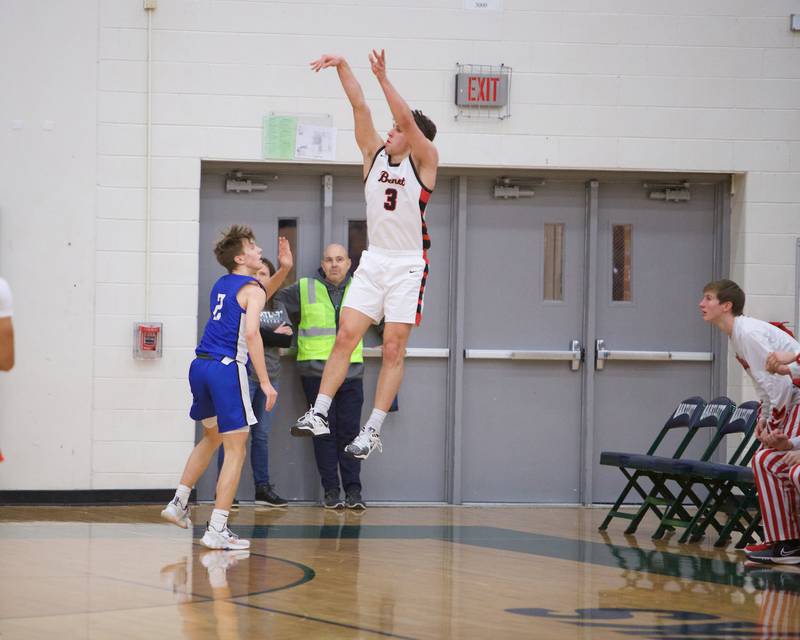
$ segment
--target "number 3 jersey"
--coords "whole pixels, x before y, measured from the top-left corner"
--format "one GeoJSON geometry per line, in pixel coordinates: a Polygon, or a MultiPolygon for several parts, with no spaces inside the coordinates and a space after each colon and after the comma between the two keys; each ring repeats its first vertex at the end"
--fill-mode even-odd
{"type": "Polygon", "coordinates": [[[237,294],[242,287],[251,282],[261,286],[257,279],[251,276],[228,274],[218,279],[210,293],[210,315],[196,350],[197,355],[208,355],[220,360],[228,358],[247,365],[249,355],[245,335],[245,311],[237,302],[237,294]]]}
{"type": "Polygon", "coordinates": [[[432,191],[422,184],[410,155],[395,165],[383,146],[376,154],[365,181],[365,192],[368,240],[370,247],[401,251],[417,251],[421,253],[431,247],[425,220],[425,209],[432,191]]]}

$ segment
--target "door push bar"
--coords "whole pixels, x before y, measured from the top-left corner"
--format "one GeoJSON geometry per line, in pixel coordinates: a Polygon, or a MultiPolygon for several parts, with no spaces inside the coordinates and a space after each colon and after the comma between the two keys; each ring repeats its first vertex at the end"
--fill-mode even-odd
{"type": "MultiPolygon", "coordinates": [[[[406,348],[405,358],[449,358],[449,348],[412,348],[406,348]]],[[[375,347],[363,347],[363,357],[378,358],[382,357],[382,346],[375,347]]]]}
{"type": "Polygon", "coordinates": [[[578,371],[584,356],[584,351],[579,340],[572,339],[569,350],[505,350],[483,349],[465,349],[465,359],[500,359],[546,361],[569,361],[571,370],[578,371]]]}
{"type": "Polygon", "coordinates": [[[596,339],[596,353],[595,366],[596,370],[603,370],[607,360],[643,361],[654,362],[660,361],[683,362],[709,362],[713,360],[713,354],[709,352],[665,351],[639,351],[609,350],[605,348],[605,341],[602,339],[596,339]]]}
{"type": "MultiPolygon", "coordinates": [[[[410,358],[449,358],[449,348],[407,348],[405,357],[410,358]]],[[[370,358],[378,358],[382,357],[382,347],[378,346],[376,347],[363,347],[363,356],[370,358]]],[[[281,356],[287,356],[296,354],[294,350],[286,348],[281,348],[279,352],[281,356]]]]}

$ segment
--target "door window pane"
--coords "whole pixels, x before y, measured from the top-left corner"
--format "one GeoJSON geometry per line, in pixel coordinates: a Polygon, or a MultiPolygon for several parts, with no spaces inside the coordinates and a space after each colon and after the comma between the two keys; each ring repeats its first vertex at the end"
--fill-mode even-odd
{"type": "Polygon", "coordinates": [[[362,251],[367,248],[367,233],[366,220],[350,220],[348,223],[348,255],[352,263],[351,268],[351,273],[355,271],[359,264],[362,251]]]}
{"type": "Polygon", "coordinates": [[[563,301],[563,267],[564,245],[564,224],[545,223],[544,228],[544,266],[543,270],[544,276],[543,288],[544,300],[563,301]]]}
{"type": "Polygon", "coordinates": [[[632,225],[628,224],[621,225],[613,225],[612,242],[612,301],[632,301],[632,225]]]}
{"type": "MultiPolygon", "coordinates": [[[[278,235],[287,238],[291,249],[294,260],[293,266],[286,278],[282,286],[288,286],[296,281],[296,267],[298,259],[298,234],[297,219],[278,219],[278,235]]],[[[276,257],[277,255],[277,245],[276,247],[276,257]]],[[[274,265],[278,268],[277,264],[274,265]]]]}

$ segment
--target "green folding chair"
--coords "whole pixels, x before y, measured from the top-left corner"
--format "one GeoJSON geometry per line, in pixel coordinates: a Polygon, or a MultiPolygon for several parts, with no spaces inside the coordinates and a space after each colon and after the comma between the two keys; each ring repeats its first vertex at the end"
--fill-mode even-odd
{"type": "MultiPolygon", "coordinates": [[[[653,539],[660,539],[668,529],[685,528],[680,541],[685,542],[691,534],[692,528],[712,509],[720,509],[724,503],[718,502],[720,492],[725,481],[714,477],[716,471],[729,465],[738,465],[743,460],[748,461],[749,439],[755,425],[758,407],[757,403],[745,403],[738,409],[728,398],[720,397],[710,402],[706,407],[728,405],[725,411],[718,416],[718,428],[706,450],[698,460],[683,460],[670,477],[680,488],[674,502],[666,507],[665,514],[653,535],[653,539]],[[729,436],[743,437],[726,464],[713,462],[712,458],[720,446],[727,442],[729,436]],[[693,514],[689,514],[683,506],[688,502],[697,508],[693,514]],[[700,498],[704,491],[706,497],[700,498]]],[[[711,526],[719,533],[725,525],[712,518],[705,526],[711,526]]],[[[701,416],[698,426],[705,421],[701,416]]]]}
{"type": "MultiPolygon", "coordinates": [[[[629,458],[628,467],[642,471],[652,483],[652,487],[639,510],[640,516],[639,520],[633,519],[632,524],[637,526],[642,517],[650,510],[659,515],[661,523],[670,516],[677,522],[688,522],[692,517],[685,505],[688,500],[696,507],[702,503],[702,499],[692,490],[690,484],[687,488],[680,482],[681,476],[696,459],[683,457],[677,459],[647,455],[637,455],[629,458]],[[660,509],[666,510],[662,515],[660,509]]],[[[726,425],[735,408],[735,404],[729,398],[722,396],[708,402],[694,425],[689,429],[696,434],[702,429],[711,429],[715,432],[697,460],[706,461],[711,459],[724,436],[720,434],[720,429],[726,425]]],[[[669,524],[658,532],[660,538],[666,528],[674,530],[669,524]]],[[[635,527],[629,526],[627,533],[634,533],[635,527]]]]}
{"type": "MultiPolygon", "coordinates": [[[[634,533],[647,511],[652,510],[660,519],[664,515],[659,506],[646,500],[651,492],[641,484],[646,480],[653,482],[653,473],[646,468],[635,468],[631,466],[641,454],[612,451],[603,451],[600,457],[600,464],[618,467],[627,480],[626,484],[600,526],[599,530],[605,530],[614,518],[620,518],[632,521],[624,533],[634,533]],[[637,493],[643,502],[637,512],[622,511],[621,507],[631,492],[637,493]]],[[[705,407],[705,402],[700,396],[693,396],[680,402],[665,423],[644,455],[651,457],[657,452],[667,436],[672,430],[683,429],[687,430],[670,458],[678,459],[683,455],[696,433],[694,427],[705,407]]]]}
{"type": "Polygon", "coordinates": [[[709,525],[718,532],[717,547],[723,546],[729,542],[732,533],[737,532],[742,534],[735,547],[741,548],[753,540],[755,535],[761,535],[761,518],[754,476],[749,464],[753,456],[760,446],[760,442],[755,438],[755,426],[758,418],[759,402],[750,400],[738,406],[727,427],[731,433],[738,430],[744,437],[726,464],[709,462],[693,464],[688,477],[702,484],[709,490],[707,496],[687,526],[679,542],[696,542],[704,536],[709,525]],[[718,515],[723,516],[722,520],[717,519],[718,515]]]}

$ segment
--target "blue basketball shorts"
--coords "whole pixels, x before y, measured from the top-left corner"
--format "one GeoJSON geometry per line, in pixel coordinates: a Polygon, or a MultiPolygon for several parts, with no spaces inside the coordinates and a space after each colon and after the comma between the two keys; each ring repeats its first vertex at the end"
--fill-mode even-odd
{"type": "Polygon", "coordinates": [[[199,421],[216,416],[219,432],[223,433],[256,424],[257,420],[254,414],[250,397],[247,370],[244,364],[226,358],[224,361],[196,358],[190,366],[189,379],[193,400],[189,415],[194,420],[199,421]]]}

